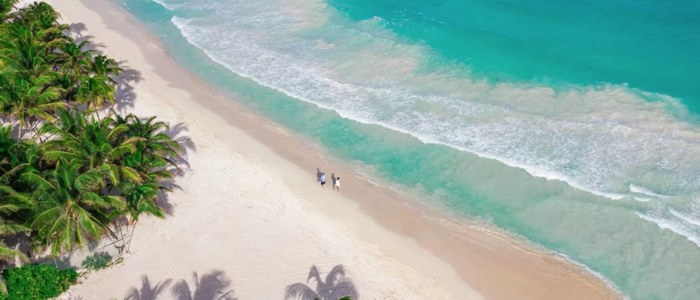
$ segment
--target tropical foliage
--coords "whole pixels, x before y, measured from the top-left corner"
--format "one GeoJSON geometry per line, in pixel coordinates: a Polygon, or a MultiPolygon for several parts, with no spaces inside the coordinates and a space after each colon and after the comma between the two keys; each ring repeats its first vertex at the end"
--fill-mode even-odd
{"type": "Polygon", "coordinates": [[[60,16],[46,3],[36,2],[20,9],[15,9],[16,0],[0,0],[0,237],[0,268],[5,268],[18,260],[27,260],[29,256],[48,250],[54,256],[77,248],[105,236],[123,240],[121,226],[134,224],[143,213],[163,218],[164,212],[158,204],[159,195],[167,191],[182,152],[181,146],[168,134],[169,126],[153,117],[143,118],[132,114],[120,115],[114,109],[119,75],[124,71],[116,61],[97,52],[88,40],[79,41],[71,37],[69,26],[57,22],[60,16]],[[32,246],[28,254],[17,251],[5,243],[7,237],[32,246]]]}
{"type": "Polygon", "coordinates": [[[76,282],[79,274],[73,269],[59,269],[53,265],[39,264],[28,264],[20,267],[7,269],[3,271],[3,276],[8,285],[8,290],[6,295],[0,295],[0,299],[48,299],[58,296],[76,282]]]}

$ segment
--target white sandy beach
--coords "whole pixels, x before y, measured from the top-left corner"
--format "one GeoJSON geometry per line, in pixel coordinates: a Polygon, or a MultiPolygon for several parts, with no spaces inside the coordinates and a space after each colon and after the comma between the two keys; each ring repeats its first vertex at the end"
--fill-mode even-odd
{"type": "MultiPolygon", "coordinates": [[[[168,196],[173,213],[165,219],[143,218],[136,227],[129,253],[125,254],[123,263],[92,274],[68,292],[76,299],[123,299],[132,287],[141,289],[143,275],[154,285],[167,280],[191,279],[193,272],[203,275],[215,270],[221,270],[231,282],[230,288],[238,299],[283,299],[287,285],[306,281],[311,267],[317,266],[322,279],[334,266],[342,265],[361,299],[614,299],[619,298],[604,282],[581,268],[562,259],[518,244],[498,234],[468,226],[460,226],[458,232],[450,222],[441,222],[438,214],[425,215],[402,203],[391,190],[374,185],[355,174],[345,165],[284,129],[247,111],[194,78],[171,60],[158,41],[113,2],[105,0],[46,0],[60,12],[64,23],[83,23],[95,42],[103,46],[102,51],[140,73],[141,80],[134,84],[135,104],[129,111],[142,116],[155,115],[173,125],[182,123],[196,148],[188,153],[189,168],[176,182],[182,188],[168,196]],[[322,190],[314,180],[317,167],[329,174],[333,172],[343,177],[343,191],[322,190]]],[[[173,299],[168,288],[157,299],[173,299]]]]}

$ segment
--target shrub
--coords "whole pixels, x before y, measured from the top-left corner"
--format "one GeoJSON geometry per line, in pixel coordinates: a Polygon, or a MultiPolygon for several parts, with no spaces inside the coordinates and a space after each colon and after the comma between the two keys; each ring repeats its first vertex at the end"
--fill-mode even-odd
{"type": "Polygon", "coordinates": [[[59,269],[53,265],[41,264],[29,264],[18,267],[6,269],[3,273],[3,276],[6,281],[7,289],[7,299],[17,300],[34,299],[47,299],[58,296],[76,282],[79,274],[73,269],[59,269]]]}
{"type": "Polygon", "coordinates": [[[88,257],[82,262],[82,266],[87,269],[93,270],[97,270],[105,268],[108,266],[112,259],[111,255],[106,252],[98,252],[88,257]]]}

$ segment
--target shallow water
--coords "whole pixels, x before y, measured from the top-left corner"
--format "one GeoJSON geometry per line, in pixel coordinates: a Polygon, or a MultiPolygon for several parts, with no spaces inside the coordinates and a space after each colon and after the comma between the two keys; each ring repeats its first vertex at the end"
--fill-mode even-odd
{"type": "Polygon", "coordinates": [[[690,73],[698,74],[698,23],[688,12],[699,11],[691,2],[680,13],[664,4],[642,3],[626,5],[601,2],[550,7],[545,0],[526,5],[508,2],[444,1],[426,8],[429,2],[285,0],[254,1],[234,0],[122,0],[122,4],[160,36],[172,55],[187,68],[215,86],[236,94],[244,103],[285,126],[316,141],[341,158],[368,166],[375,174],[409,188],[417,188],[457,213],[481,219],[544,247],[563,254],[606,277],[632,299],[691,299],[700,296],[700,209],[697,204],[700,181],[700,130],[694,110],[699,93],[690,73]],[[662,35],[654,26],[673,19],[679,23],[668,25],[662,35]],[[661,53],[670,54],[660,68],[661,53]],[[678,13],[653,14],[656,9],[678,13]]]}

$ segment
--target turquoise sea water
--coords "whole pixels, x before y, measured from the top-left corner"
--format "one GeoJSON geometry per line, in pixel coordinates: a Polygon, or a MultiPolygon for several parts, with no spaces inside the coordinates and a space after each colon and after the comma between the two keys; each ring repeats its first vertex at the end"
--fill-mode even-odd
{"type": "Polygon", "coordinates": [[[180,63],[213,85],[230,92],[257,111],[324,146],[343,159],[358,162],[389,181],[422,191],[458,214],[483,220],[580,263],[603,276],[632,299],[700,299],[700,126],[697,121],[699,91],[700,5],[690,1],[677,1],[672,4],[644,1],[611,3],[600,1],[561,3],[534,1],[523,4],[516,1],[270,0],[120,0],[122,4],[156,33],[180,63]]]}

